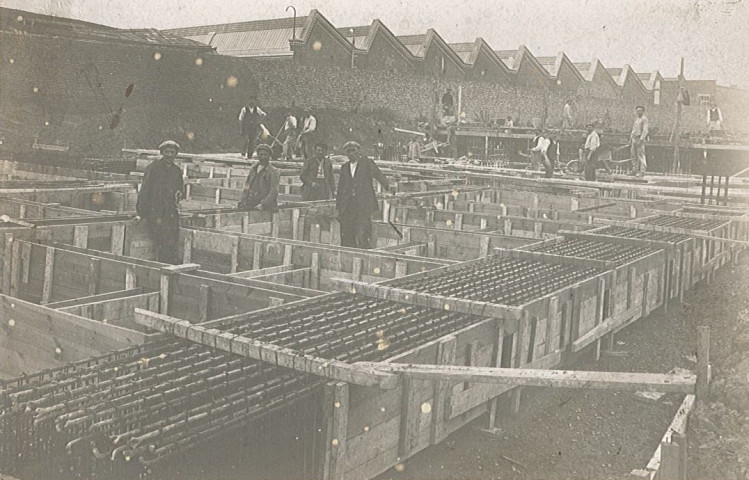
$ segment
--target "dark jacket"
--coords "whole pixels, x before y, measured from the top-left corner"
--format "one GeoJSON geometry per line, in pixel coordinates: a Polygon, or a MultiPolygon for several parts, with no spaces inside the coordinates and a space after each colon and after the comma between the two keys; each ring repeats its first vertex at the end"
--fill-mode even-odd
{"type": "Polygon", "coordinates": [[[280,176],[276,168],[269,163],[263,170],[259,172],[259,164],[252,167],[243,188],[242,195],[239,203],[238,208],[254,209],[261,204],[264,210],[277,210],[277,199],[280,180],[280,176]]]}
{"type": "Polygon", "coordinates": [[[386,189],[390,187],[387,179],[377,166],[373,160],[363,157],[358,162],[354,177],[352,179],[350,168],[350,161],[345,163],[341,168],[336,199],[336,206],[340,215],[348,208],[354,208],[363,215],[370,215],[379,209],[376,195],[373,185],[374,178],[386,189]]]}
{"type": "Polygon", "coordinates": [[[184,186],[181,168],[173,163],[169,164],[162,159],[158,159],[147,166],[145,170],[141,188],[137,199],[136,208],[138,215],[144,219],[151,218],[176,217],[178,213],[178,201],[182,198],[184,186]]]}
{"type": "Polygon", "coordinates": [[[302,189],[302,197],[304,201],[317,200],[323,200],[331,198],[335,193],[335,181],[332,164],[329,158],[325,157],[320,163],[317,158],[311,157],[306,159],[300,173],[300,177],[303,184],[302,189]]]}

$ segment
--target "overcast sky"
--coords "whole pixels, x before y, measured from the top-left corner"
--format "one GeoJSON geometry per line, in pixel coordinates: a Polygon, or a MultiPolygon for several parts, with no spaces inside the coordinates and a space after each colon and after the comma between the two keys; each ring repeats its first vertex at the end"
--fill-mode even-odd
{"type": "Polygon", "coordinates": [[[685,75],[691,79],[716,79],[722,84],[749,87],[747,55],[749,51],[749,0],[430,0],[414,1],[392,0],[95,0],[0,0],[3,6],[83,20],[123,28],[168,28],[234,22],[290,16],[284,9],[293,4],[301,16],[316,8],[338,27],[370,24],[374,18],[379,18],[397,35],[424,33],[429,28],[433,28],[449,42],[471,41],[480,35],[496,50],[513,49],[523,43],[536,55],[554,55],[563,50],[575,63],[597,57],[608,67],[620,67],[627,62],[640,72],[658,69],[666,78],[678,74],[679,57],[684,56],[686,62],[685,75]]]}

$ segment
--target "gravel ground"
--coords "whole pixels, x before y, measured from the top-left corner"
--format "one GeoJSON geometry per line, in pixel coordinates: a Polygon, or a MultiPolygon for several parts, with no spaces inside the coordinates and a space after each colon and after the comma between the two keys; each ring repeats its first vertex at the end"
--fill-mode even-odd
{"type": "MultiPolygon", "coordinates": [[[[487,419],[482,418],[453,434],[441,444],[427,449],[402,464],[380,476],[379,480],[428,479],[432,480],[483,479],[597,479],[624,478],[631,470],[645,468],[684,396],[670,393],[655,403],[635,399],[634,394],[589,390],[527,388],[524,392],[521,414],[515,417],[505,413],[498,431],[490,433],[481,430],[487,419]]],[[[710,397],[694,413],[689,425],[689,479],[749,479],[749,305],[749,256],[745,255],[738,267],[725,266],[711,286],[700,284],[686,295],[684,305],[672,304],[667,315],[660,309],[616,336],[615,356],[605,356],[597,363],[590,353],[578,361],[574,368],[585,370],[631,371],[664,373],[675,367],[693,369],[698,325],[711,325],[711,357],[713,381],[710,397]]]]}

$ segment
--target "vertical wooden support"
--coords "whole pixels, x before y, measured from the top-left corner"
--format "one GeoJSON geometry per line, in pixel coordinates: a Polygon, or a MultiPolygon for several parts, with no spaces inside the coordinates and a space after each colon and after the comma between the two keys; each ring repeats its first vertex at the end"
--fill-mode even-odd
{"type": "Polygon", "coordinates": [[[194,236],[194,231],[185,231],[186,235],[184,236],[183,243],[183,257],[182,261],[184,265],[185,264],[192,263],[192,255],[194,236]]]}
{"type": "Polygon", "coordinates": [[[21,204],[19,207],[19,219],[25,219],[27,214],[27,205],[25,204],[21,204]]]}
{"type": "Polygon", "coordinates": [[[630,204],[629,207],[629,218],[632,219],[637,218],[637,209],[634,204],[630,204]]]}
{"type": "Polygon", "coordinates": [[[185,200],[191,200],[192,186],[192,184],[188,183],[185,187],[185,200]]]}
{"type": "Polygon", "coordinates": [[[355,281],[361,281],[362,277],[363,259],[356,257],[354,257],[352,263],[352,279],[355,281]]]}
{"type": "Polygon", "coordinates": [[[475,213],[475,204],[471,202],[471,203],[468,204],[468,212],[471,213],[475,213]]]}
{"type": "Polygon", "coordinates": [[[111,254],[122,256],[124,253],[125,231],[126,226],[123,222],[112,225],[111,254]]]}
{"type": "Polygon", "coordinates": [[[348,385],[342,382],[336,383],[330,382],[325,387],[323,403],[324,449],[320,478],[324,480],[342,480],[345,466],[343,461],[346,450],[347,425],[349,405],[349,396],[348,385]]]}
{"type": "Polygon", "coordinates": [[[238,269],[239,245],[239,237],[233,236],[232,239],[231,262],[230,269],[230,273],[236,273],[238,269]]]}
{"type": "MultiPolygon", "coordinates": [[[[477,366],[477,361],[480,344],[479,340],[473,340],[471,343],[467,344],[466,357],[466,362],[467,366],[477,366]]],[[[464,382],[463,390],[471,388],[472,384],[469,382],[464,382]]]]}
{"type": "Polygon", "coordinates": [[[4,236],[3,267],[2,274],[2,293],[9,296],[11,289],[11,266],[13,255],[13,247],[14,239],[13,234],[7,232],[4,236]]]}
{"type": "Polygon", "coordinates": [[[530,322],[530,317],[528,311],[523,310],[518,326],[517,339],[517,348],[514,353],[516,354],[514,360],[515,367],[518,368],[523,364],[523,360],[527,354],[527,351],[525,347],[527,332],[530,322]]]}
{"type": "Polygon", "coordinates": [[[284,248],[284,254],[282,262],[283,265],[292,265],[293,259],[293,245],[287,244],[284,248]]]}
{"type": "Polygon", "coordinates": [[[543,234],[543,224],[540,222],[535,222],[534,225],[534,234],[535,238],[542,238],[543,234]]]}
{"type": "Polygon", "coordinates": [[[481,219],[480,217],[480,230],[486,230],[488,226],[488,222],[487,219],[482,217],[481,219]]]}
{"type": "Polygon", "coordinates": [[[633,308],[634,304],[634,287],[635,281],[637,274],[635,267],[630,267],[628,276],[627,289],[627,309],[633,308]]]}
{"type": "Polygon", "coordinates": [[[558,331],[561,324],[560,320],[559,301],[559,297],[552,297],[549,301],[548,314],[546,326],[546,336],[545,341],[544,356],[554,352],[557,349],[552,347],[555,333],[558,331]]]}
{"type": "Polygon", "coordinates": [[[257,270],[262,268],[262,255],[264,246],[262,242],[257,242],[254,244],[253,255],[253,260],[252,269],[257,270]]]}
{"type": "MultiPolygon", "coordinates": [[[[436,444],[442,441],[446,436],[445,422],[449,414],[447,411],[447,403],[451,386],[450,382],[436,381],[434,384],[434,402],[432,406],[432,415],[430,433],[430,444],[436,444]]],[[[437,365],[454,365],[456,356],[457,340],[455,336],[450,335],[443,338],[438,344],[437,361],[437,365]]]]}
{"type": "Polygon", "coordinates": [[[508,218],[504,220],[504,228],[503,233],[508,236],[512,235],[512,220],[508,218]]]}
{"type": "Polygon", "coordinates": [[[21,262],[20,266],[21,270],[21,283],[28,284],[29,280],[31,261],[31,252],[32,246],[29,242],[25,242],[20,246],[21,252],[21,256],[20,258],[21,262]]]}
{"type": "Polygon", "coordinates": [[[676,443],[661,443],[661,455],[660,466],[658,470],[658,480],[680,480],[679,474],[680,460],[680,448],[676,443]]]}
{"type": "Polygon", "coordinates": [[[169,303],[172,278],[173,275],[170,273],[162,272],[160,279],[160,302],[159,313],[165,315],[169,315],[169,303]]]}
{"type": "Polygon", "coordinates": [[[408,224],[407,223],[409,211],[407,207],[401,207],[401,212],[399,217],[400,218],[396,217],[396,222],[398,222],[404,225],[408,224]]]}
{"type": "Polygon", "coordinates": [[[87,225],[75,225],[74,228],[74,246],[81,248],[87,248],[88,244],[88,237],[89,229],[87,225]]]}
{"type": "Polygon", "coordinates": [[[331,219],[330,224],[330,237],[329,244],[335,246],[340,246],[340,224],[336,219],[331,219]]]}
{"type": "Polygon", "coordinates": [[[502,204],[500,206],[500,215],[503,216],[507,216],[508,212],[508,209],[506,205],[502,204]]]}
{"type": "Polygon", "coordinates": [[[427,256],[433,259],[436,255],[436,236],[433,234],[429,234],[427,238],[427,256]]]}
{"type": "Polygon", "coordinates": [[[395,277],[398,278],[402,277],[407,275],[407,269],[408,265],[407,261],[400,260],[396,260],[395,273],[395,277]]]}
{"type": "Polygon", "coordinates": [[[534,193],[533,195],[532,193],[531,204],[531,208],[535,213],[536,216],[539,208],[539,198],[538,194],[534,193]]]}
{"type": "Polygon", "coordinates": [[[241,222],[241,231],[244,235],[245,234],[249,232],[250,219],[250,215],[249,212],[245,212],[242,217],[241,222]]]}
{"type": "Polygon", "coordinates": [[[581,312],[582,298],[582,294],[579,288],[574,289],[573,308],[572,314],[570,320],[570,334],[567,341],[571,344],[578,338],[580,334],[579,329],[581,312]]]}
{"type": "Polygon", "coordinates": [[[89,296],[97,295],[98,291],[98,286],[100,274],[100,268],[101,260],[97,258],[91,258],[89,261],[88,286],[88,292],[89,296]]]}
{"type": "Polygon", "coordinates": [[[19,285],[21,277],[21,245],[19,241],[14,239],[11,233],[9,242],[6,235],[6,245],[10,244],[11,246],[10,271],[9,280],[10,287],[9,288],[11,296],[17,297],[19,292],[18,292],[20,285],[19,285]]]}
{"type": "Polygon", "coordinates": [[[433,226],[434,222],[434,211],[428,210],[430,211],[426,211],[425,216],[425,226],[429,227],[433,226]]]}
{"type": "Polygon", "coordinates": [[[388,222],[390,218],[390,210],[391,206],[389,201],[387,200],[383,200],[382,205],[382,221],[384,222],[388,222]]]}
{"type": "Polygon", "coordinates": [[[490,237],[487,235],[483,235],[480,237],[479,250],[480,250],[479,255],[481,257],[485,257],[489,255],[490,237]]]}
{"type": "Polygon", "coordinates": [[[209,172],[209,179],[210,179],[214,178],[215,172],[215,167],[210,167],[209,172]]]}
{"type": "Polygon", "coordinates": [[[455,215],[455,219],[454,228],[457,230],[462,230],[463,228],[463,214],[459,213],[455,215]]]}
{"type": "Polygon", "coordinates": [[[199,314],[198,318],[199,322],[204,322],[210,320],[210,311],[211,291],[211,287],[207,285],[200,285],[199,310],[199,314]]]}
{"type": "Polygon", "coordinates": [[[292,240],[299,240],[299,226],[300,226],[299,222],[301,211],[298,208],[292,209],[292,240]]]}
{"type": "Polygon", "coordinates": [[[573,197],[570,200],[570,210],[573,212],[577,211],[579,208],[579,201],[577,198],[573,197]]]}
{"type": "Polygon", "coordinates": [[[273,212],[271,218],[271,236],[275,238],[279,238],[280,224],[280,214],[276,212],[273,212]]]}
{"type": "Polygon", "coordinates": [[[710,326],[698,326],[698,341],[697,364],[696,368],[697,372],[696,395],[697,399],[704,400],[709,391],[710,371],[709,359],[710,353],[710,326]]]}
{"type": "Polygon", "coordinates": [[[311,267],[310,288],[315,290],[319,289],[320,267],[319,256],[319,252],[313,252],[311,262],[311,267]]]}
{"type": "Polygon", "coordinates": [[[683,302],[683,297],[685,289],[685,283],[688,278],[686,274],[685,255],[685,247],[683,244],[679,249],[679,276],[678,291],[679,303],[682,304],[683,302]]]}
{"type": "MultiPolygon", "coordinates": [[[[491,365],[496,368],[501,367],[505,331],[498,322],[497,325],[497,331],[496,342],[494,348],[493,360],[491,365]]],[[[496,426],[497,420],[498,398],[496,397],[488,401],[488,428],[491,429],[496,426]]]]}
{"type": "Polygon", "coordinates": [[[216,187],[215,194],[215,204],[220,204],[221,200],[221,187],[216,187]]]}
{"type": "Polygon", "coordinates": [[[137,287],[137,278],[135,274],[134,267],[130,265],[126,267],[125,280],[125,289],[128,290],[133,289],[137,287]]]}
{"type": "Polygon", "coordinates": [[[399,436],[398,455],[403,458],[409,456],[416,446],[418,441],[421,410],[419,395],[419,386],[424,382],[405,378],[402,382],[401,413],[401,419],[399,436]]]}
{"type": "MultiPolygon", "coordinates": [[[[599,278],[597,291],[596,306],[596,315],[594,323],[594,327],[598,325],[604,320],[604,299],[606,288],[606,282],[605,278],[599,278]]],[[[596,339],[595,350],[596,361],[600,360],[601,350],[601,338],[596,339]]]]}
{"type": "Polygon", "coordinates": [[[650,271],[644,273],[643,278],[643,282],[642,305],[642,318],[648,315],[650,310],[649,309],[649,302],[648,295],[650,276],[650,271]]]}
{"type": "Polygon", "coordinates": [[[55,249],[51,247],[46,247],[45,264],[44,278],[41,304],[46,304],[50,302],[52,295],[54,271],[55,249]]]}
{"type": "Polygon", "coordinates": [[[679,480],[687,480],[688,448],[688,442],[686,434],[674,432],[671,437],[671,441],[676,444],[679,448],[679,467],[678,472],[679,476],[679,480]]]}
{"type": "Polygon", "coordinates": [[[669,302],[671,295],[671,279],[673,272],[673,267],[674,263],[672,259],[670,254],[667,254],[665,264],[662,268],[662,278],[663,278],[661,291],[663,303],[664,313],[668,313],[668,308],[669,302]]]}

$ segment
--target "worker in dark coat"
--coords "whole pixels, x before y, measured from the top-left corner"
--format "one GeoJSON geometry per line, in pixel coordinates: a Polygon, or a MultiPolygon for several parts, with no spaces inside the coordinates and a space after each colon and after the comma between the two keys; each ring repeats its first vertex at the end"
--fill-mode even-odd
{"type": "Polygon", "coordinates": [[[241,198],[237,208],[244,210],[264,210],[273,211],[277,210],[277,199],[280,180],[280,176],[278,171],[274,166],[270,164],[272,153],[271,147],[265,144],[262,144],[257,147],[256,152],[259,162],[251,168],[249,175],[244,185],[241,198]]]}
{"type": "Polygon", "coordinates": [[[159,148],[162,157],[148,165],[145,171],[136,206],[137,213],[136,220],[144,219],[156,248],[156,260],[163,263],[176,264],[182,263],[178,257],[179,229],[179,221],[178,206],[183,196],[184,184],[181,170],[174,162],[180,147],[175,141],[164,141],[159,148]]]}
{"type": "Polygon", "coordinates": [[[341,245],[346,247],[371,248],[371,215],[380,209],[373,186],[373,179],[377,180],[385,189],[389,189],[389,181],[373,161],[361,155],[359,144],[351,141],[346,143],[343,148],[345,153],[349,159],[341,168],[336,199],[336,206],[340,224],[341,240],[341,245]]]}
{"type": "Polygon", "coordinates": [[[305,201],[327,200],[335,196],[335,180],[331,160],[326,156],[327,150],[327,145],[319,143],[314,146],[314,154],[312,157],[305,159],[300,175],[302,183],[302,199],[305,201]]]}

